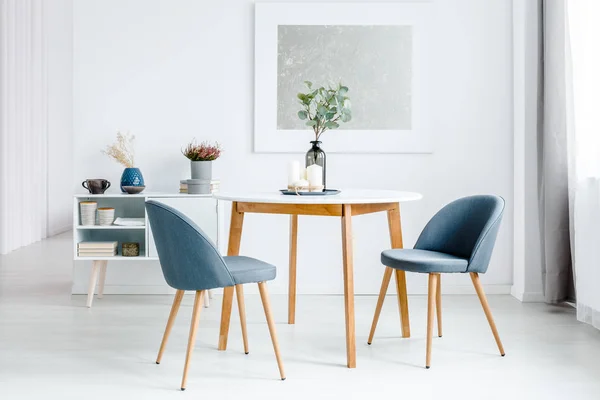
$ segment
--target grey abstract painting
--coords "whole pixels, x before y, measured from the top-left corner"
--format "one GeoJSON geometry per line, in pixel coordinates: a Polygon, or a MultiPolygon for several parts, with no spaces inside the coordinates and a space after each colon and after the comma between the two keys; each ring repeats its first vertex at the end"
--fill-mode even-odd
{"type": "Polygon", "coordinates": [[[411,130],[411,122],[412,40],[412,26],[396,25],[391,26],[377,25],[362,26],[352,25],[279,25],[278,32],[277,129],[282,130],[307,129],[303,121],[299,120],[297,113],[300,109],[296,94],[307,90],[303,82],[307,80],[318,86],[326,86],[330,83],[334,85],[341,82],[350,89],[348,95],[352,103],[352,112],[353,118],[349,123],[343,124],[340,129],[365,130],[411,130]]]}

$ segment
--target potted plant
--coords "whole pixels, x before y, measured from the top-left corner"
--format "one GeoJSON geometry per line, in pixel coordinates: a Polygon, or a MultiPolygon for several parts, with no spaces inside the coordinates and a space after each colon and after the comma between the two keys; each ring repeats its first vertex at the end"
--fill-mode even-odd
{"type": "Polygon", "coordinates": [[[190,160],[191,168],[191,179],[206,180],[210,181],[212,178],[212,162],[220,157],[222,150],[221,146],[216,142],[212,144],[206,141],[198,144],[194,140],[187,145],[182,151],[183,155],[190,160]]]}
{"type": "Polygon", "coordinates": [[[121,177],[120,187],[122,192],[133,193],[141,193],[145,187],[143,176],[139,168],[135,167],[134,160],[134,156],[133,143],[136,137],[130,133],[124,134],[117,132],[117,140],[114,144],[107,146],[103,153],[125,167],[121,177]]]}
{"type": "Polygon", "coordinates": [[[326,186],[326,154],[321,148],[319,139],[326,130],[336,129],[340,127],[340,123],[349,122],[352,117],[350,100],[347,94],[349,89],[340,83],[335,87],[321,87],[314,89],[311,81],[304,81],[309,92],[297,94],[298,99],[303,108],[298,112],[298,117],[302,120],[306,120],[306,126],[311,127],[315,135],[315,140],[310,142],[312,145],[311,149],[306,153],[306,167],[315,164],[320,165],[323,169],[323,185],[326,186]]]}

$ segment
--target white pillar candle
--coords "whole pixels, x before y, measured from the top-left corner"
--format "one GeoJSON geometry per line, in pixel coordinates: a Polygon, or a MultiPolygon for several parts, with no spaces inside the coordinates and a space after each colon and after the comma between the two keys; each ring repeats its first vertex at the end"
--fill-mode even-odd
{"type": "Polygon", "coordinates": [[[296,182],[301,179],[300,170],[300,165],[299,161],[290,161],[288,168],[288,186],[293,186],[295,182],[296,182]]]}
{"type": "Polygon", "coordinates": [[[310,186],[323,186],[323,168],[317,164],[313,164],[307,167],[307,176],[310,186]]]}

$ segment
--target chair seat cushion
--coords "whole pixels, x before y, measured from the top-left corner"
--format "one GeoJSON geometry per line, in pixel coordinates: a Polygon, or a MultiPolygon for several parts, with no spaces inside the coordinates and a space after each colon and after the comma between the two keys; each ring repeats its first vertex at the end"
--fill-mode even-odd
{"type": "Polygon", "coordinates": [[[392,268],[411,272],[430,273],[462,273],[467,272],[468,260],[457,257],[447,254],[433,251],[413,249],[390,249],[382,252],[381,257],[381,262],[385,265],[392,268]]]}
{"type": "Polygon", "coordinates": [[[273,280],[276,276],[276,267],[265,262],[252,258],[244,256],[225,256],[223,258],[236,284],[240,284],[253,283],[273,280]]]}

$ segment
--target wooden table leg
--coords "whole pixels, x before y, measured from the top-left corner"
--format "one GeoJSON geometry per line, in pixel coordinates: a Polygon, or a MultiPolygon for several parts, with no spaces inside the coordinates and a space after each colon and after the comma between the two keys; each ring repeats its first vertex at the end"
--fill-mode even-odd
{"type": "Polygon", "coordinates": [[[346,326],[346,334],[347,364],[348,368],[356,368],[356,349],[355,326],[354,295],[353,268],[352,223],[351,219],[352,215],[351,205],[345,204],[342,210],[342,241],[343,263],[344,287],[345,316],[346,326]]]}
{"type": "Polygon", "coordinates": [[[288,324],[295,324],[296,293],[296,276],[297,254],[297,237],[298,219],[298,215],[290,215],[290,235],[289,258],[289,284],[288,297],[289,295],[288,304],[288,324]]]}
{"type": "MultiPolygon", "coordinates": [[[[234,286],[224,288],[223,293],[222,311],[219,337],[218,350],[226,350],[229,330],[231,313],[234,291],[234,286]]],[[[242,231],[244,214],[237,211],[237,202],[233,202],[232,207],[228,248],[228,256],[235,256],[239,255],[242,231]]]]}
{"type": "MultiPolygon", "coordinates": [[[[407,293],[405,271],[397,270],[395,272],[397,293],[398,301],[401,323],[402,337],[406,338],[410,337],[410,328],[407,293]]],[[[394,209],[388,210],[388,222],[392,248],[403,248],[403,244],[399,202],[394,209]]]]}

